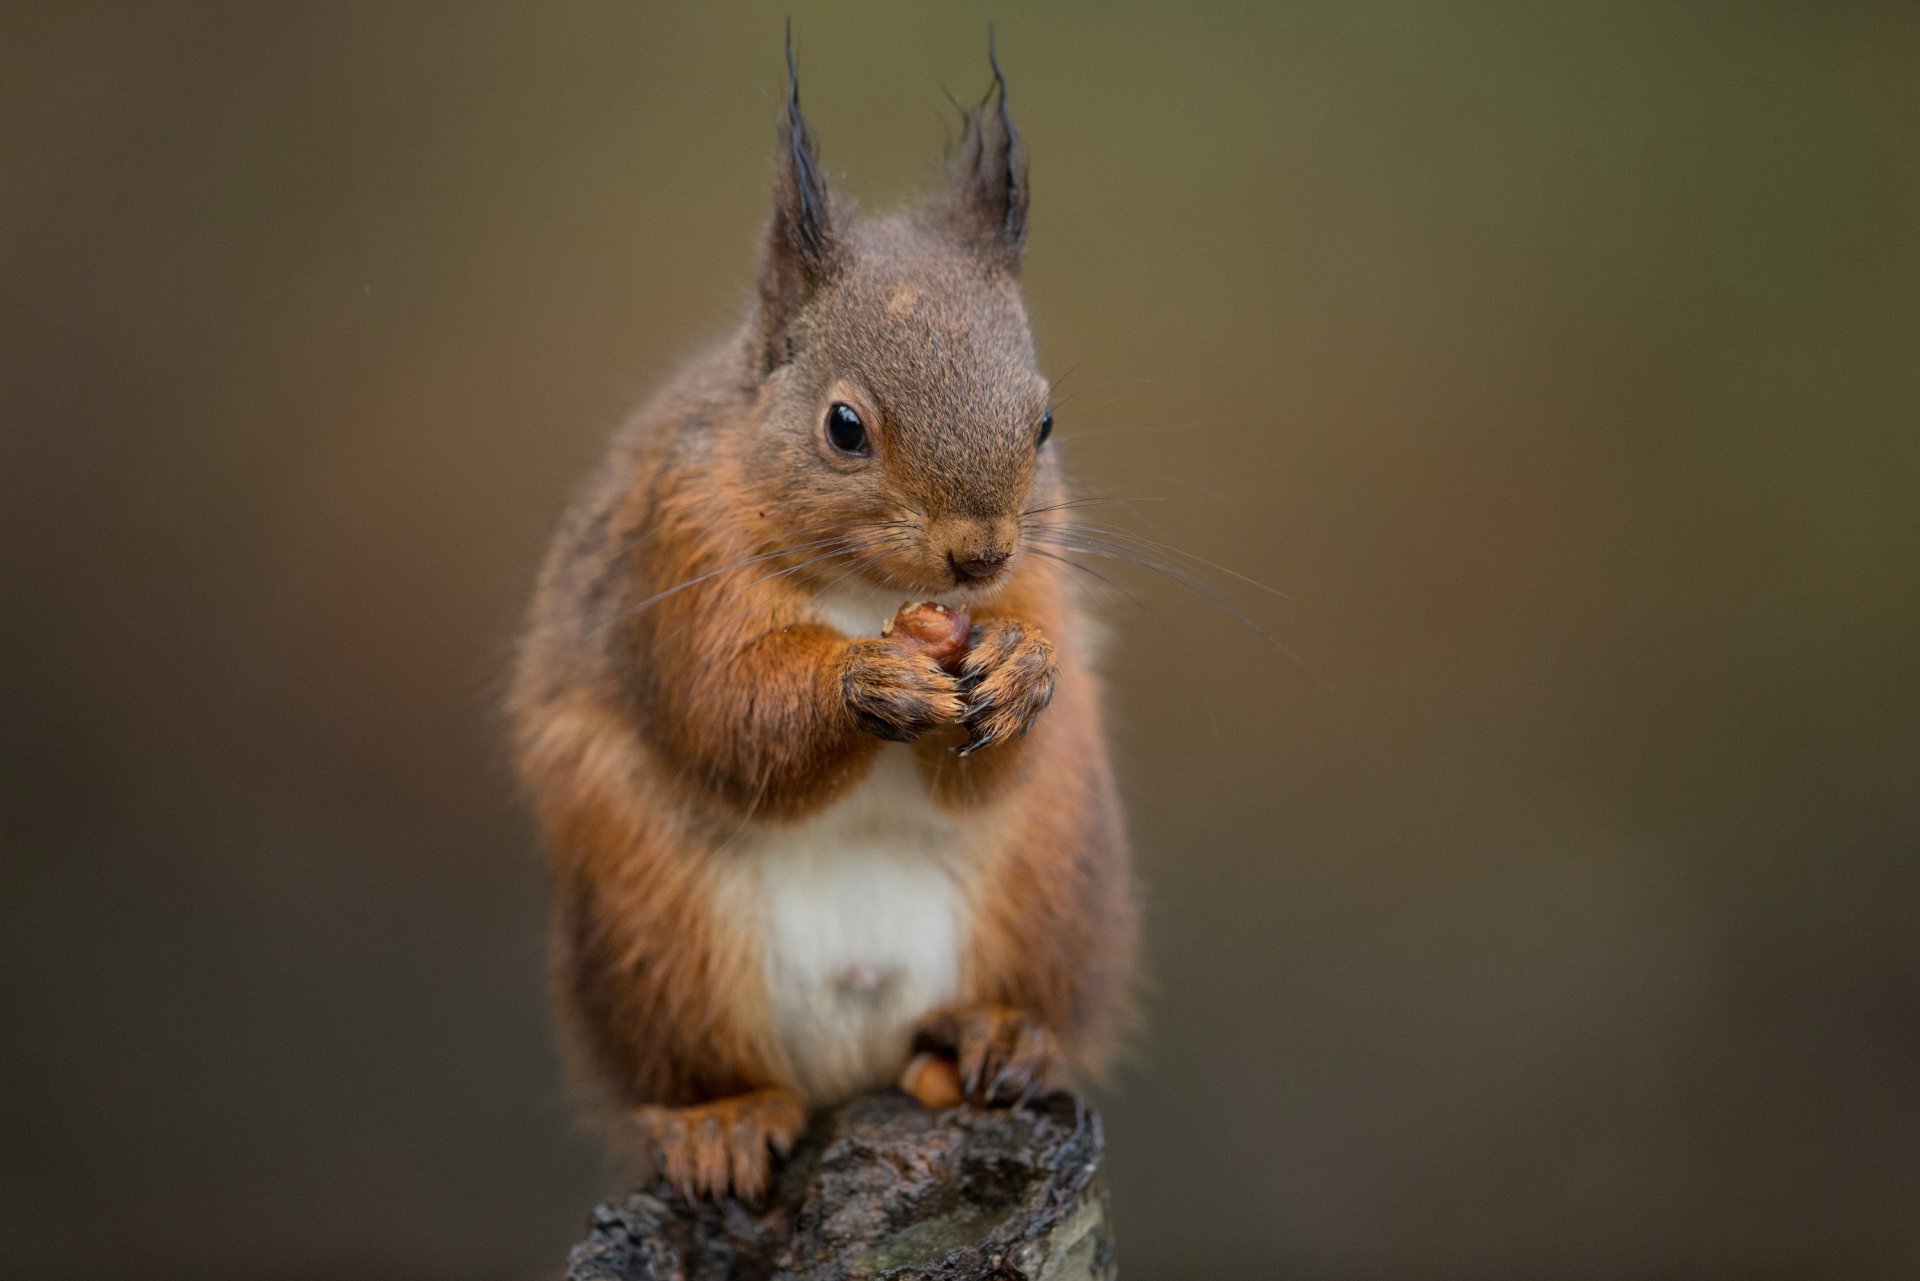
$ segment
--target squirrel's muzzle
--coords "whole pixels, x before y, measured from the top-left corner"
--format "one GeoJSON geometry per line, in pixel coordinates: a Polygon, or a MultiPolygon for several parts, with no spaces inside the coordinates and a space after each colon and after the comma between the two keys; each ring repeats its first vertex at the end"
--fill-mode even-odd
{"type": "Polygon", "coordinates": [[[1011,519],[951,518],[938,523],[933,531],[936,545],[944,550],[945,559],[957,585],[971,585],[991,581],[1003,571],[1013,554],[1018,526],[1011,519]]]}

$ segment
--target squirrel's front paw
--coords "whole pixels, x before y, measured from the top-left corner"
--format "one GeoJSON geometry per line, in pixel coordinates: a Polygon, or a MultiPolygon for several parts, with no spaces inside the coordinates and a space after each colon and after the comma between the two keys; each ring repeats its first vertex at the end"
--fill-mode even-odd
{"type": "Polygon", "coordinates": [[[996,619],[981,625],[962,666],[962,680],[969,693],[964,721],[969,731],[968,741],[956,750],[963,756],[990,745],[1024,735],[1053,697],[1058,672],[1052,647],[1036,628],[1010,619],[996,619]]]}
{"type": "Polygon", "coordinates": [[[845,704],[862,730],[891,741],[909,741],[934,728],[958,721],[966,708],[957,684],[930,656],[905,641],[889,637],[850,640],[841,676],[845,704]]]}
{"type": "Polygon", "coordinates": [[[953,1058],[963,1093],[969,1101],[986,1106],[1006,1106],[1021,1103],[1064,1083],[1065,1072],[1058,1044],[1047,1027],[1029,1014],[1006,1006],[987,1004],[943,1008],[923,1017],[915,1027],[913,1049],[953,1058]]]}

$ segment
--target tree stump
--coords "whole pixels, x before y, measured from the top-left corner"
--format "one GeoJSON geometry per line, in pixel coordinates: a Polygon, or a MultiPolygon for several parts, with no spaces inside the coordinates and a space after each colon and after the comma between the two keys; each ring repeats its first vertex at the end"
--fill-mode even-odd
{"type": "Polygon", "coordinates": [[[1097,1172],[1104,1145],[1099,1117],[1062,1092],[1015,1110],[927,1109],[899,1093],[864,1096],[818,1118],[779,1172],[764,1208],[733,1203],[689,1205],[659,1183],[595,1210],[589,1236],[569,1254],[569,1281],[969,1281],[1108,1281],[1117,1276],[1108,1196],[1097,1172]]]}

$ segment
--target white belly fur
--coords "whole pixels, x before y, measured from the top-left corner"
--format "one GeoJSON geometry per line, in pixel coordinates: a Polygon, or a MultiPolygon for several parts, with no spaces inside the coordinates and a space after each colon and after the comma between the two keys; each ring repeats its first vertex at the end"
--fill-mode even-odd
{"type": "Polygon", "coordinates": [[[905,1063],[914,1020],[955,995],[966,945],[956,826],[930,803],[907,748],[887,744],[867,777],[827,811],[796,824],[757,825],[722,856],[725,909],[757,923],[763,974],[778,1041],[796,1085],[814,1103],[824,1103],[894,1082],[905,1063]]]}

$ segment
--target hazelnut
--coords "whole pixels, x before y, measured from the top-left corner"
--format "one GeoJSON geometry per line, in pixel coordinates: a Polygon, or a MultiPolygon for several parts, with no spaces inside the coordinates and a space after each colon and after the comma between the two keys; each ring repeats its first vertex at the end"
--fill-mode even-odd
{"type": "Polygon", "coordinates": [[[971,621],[966,613],[951,610],[935,601],[904,604],[884,628],[883,635],[902,637],[924,652],[951,675],[958,675],[969,648],[971,621]]]}

